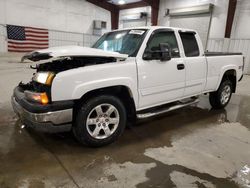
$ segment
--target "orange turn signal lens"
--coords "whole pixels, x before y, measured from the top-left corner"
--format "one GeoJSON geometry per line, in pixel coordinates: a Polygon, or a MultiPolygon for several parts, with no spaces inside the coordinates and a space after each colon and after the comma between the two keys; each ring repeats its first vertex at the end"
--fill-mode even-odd
{"type": "Polygon", "coordinates": [[[40,98],[41,103],[44,104],[48,104],[49,100],[46,93],[41,93],[40,98]]]}
{"type": "Polygon", "coordinates": [[[44,93],[38,93],[27,91],[25,91],[26,98],[29,100],[31,100],[35,102],[38,102],[42,104],[48,104],[49,102],[49,100],[47,95],[44,91],[44,93]]]}

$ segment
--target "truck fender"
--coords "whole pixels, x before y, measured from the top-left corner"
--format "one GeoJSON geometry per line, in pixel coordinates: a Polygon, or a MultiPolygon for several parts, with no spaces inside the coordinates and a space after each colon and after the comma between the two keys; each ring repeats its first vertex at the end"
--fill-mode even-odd
{"type": "Polygon", "coordinates": [[[223,77],[227,71],[232,70],[234,70],[236,74],[236,79],[237,77],[237,66],[235,65],[229,65],[225,66],[221,69],[218,81],[216,88],[217,91],[222,81],[223,77]]]}
{"type": "Polygon", "coordinates": [[[91,91],[104,88],[118,86],[124,86],[128,88],[129,89],[135,104],[137,106],[139,101],[138,100],[138,94],[136,89],[136,85],[134,83],[132,79],[124,77],[120,77],[118,78],[104,79],[89,81],[90,82],[85,82],[81,84],[77,85],[77,87],[73,90],[72,94],[72,98],[76,99],[80,99],[82,96],[91,91]]]}

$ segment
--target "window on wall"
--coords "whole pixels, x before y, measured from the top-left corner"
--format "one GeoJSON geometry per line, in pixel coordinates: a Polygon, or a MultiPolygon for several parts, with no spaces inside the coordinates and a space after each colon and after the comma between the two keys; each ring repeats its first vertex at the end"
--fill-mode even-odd
{"type": "Polygon", "coordinates": [[[175,33],[171,31],[159,31],[152,35],[152,38],[150,39],[146,50],[155,51],[159,51],[160,49],[159,45],[161,44],[159,43],[168,43],[171,49],[171,54],[173,58],[180,57],[179,50],[176,38],[175,33]]]}
{"type": "Polygon", "coordinates": [[[184,50],[186,57],[193,57],[198,56],[200,55],[199,48],[195,35],[195,33],[191,32],[180,32],[180,36],[183,44],[184,50]]]}

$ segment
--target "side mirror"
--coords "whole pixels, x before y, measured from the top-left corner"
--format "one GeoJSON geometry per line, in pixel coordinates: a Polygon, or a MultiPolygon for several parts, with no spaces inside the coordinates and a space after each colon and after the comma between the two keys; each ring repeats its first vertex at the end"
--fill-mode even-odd
{"type": "Polygon", "coordinates": [[[150,49],[146,49],[143,55],[143,59],[146,60],[156,60],[167,61],[171,60],[171,49],[168,43],[161,43],[160,42],[159,47],[153,47],[153,48],[149,50],[150,49]]]}
{"type": "Polygon", "coordinates": [[[161,56],[160,60],[163,61],[167,61],[171,60],[171,49],[168,43],[160,43],[159,46],[161,52],[161,56]]]}

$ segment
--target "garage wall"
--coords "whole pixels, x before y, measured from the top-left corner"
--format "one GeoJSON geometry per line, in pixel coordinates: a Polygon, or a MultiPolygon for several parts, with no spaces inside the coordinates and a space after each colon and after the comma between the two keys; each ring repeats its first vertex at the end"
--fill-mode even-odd
{"type": "Polygon", "coordinates": [[[235,17],[232,34],[233,38],[239,38],[246,39],[250,39],[250,2],[249,0],[241,0],[237,2],[237,5],[235,17]]]}
{"type": "Polygon", "coordinates": [[[7,35],[6,32],[6,28],[2,25],[0,25],[0,52],[6,52],[7,50],[6,35],[7,35]]]}
{"type": "Polygon", "coordinates": [[[182,16],[177,16],[171,17],[170,21],[170,25],[171,27],[190,28],[190,26],[199,33],[199,35],[203,44],[203,46],[206,46],[208,34],[209,28],[211,14],[200,14],[200,15],[182,16]]]}
{"type": "Polygon", "coordinates": [[[67,32],[55,30],[49,30],[49,46],[51,47],[55,46],[72,45],[84,46],[88,47],[92,46],[95,41],[97,41],[100,36],[98,36],[90,34],[86,34],[74,32],[67,32]]]}
{"type": "Polygon", "coordinates": [[[234,21],[232,30],[231,37],[230,39],[226,39],[222,37],[212,37],[209,39],[208,48],[209,51],[215,51],[236,52],[241,52],[244,54],[246,63],[245,66],[245,73],[250,74],[250,26],[249,22],[250,18],[250,1],[248,0],[241,0],[237,2],[237,6],[234,21]]]}
{"type": "Polygon", "coordinates": [[[146,26],[146,25],[150,26],[151,24],[151,7],[149,6],[145,7],[144,7],[129,9],[125,9],[120,11],[119,14],[119,28],[128,28],[142,26],[146,26]],[[135,17],[139,17],[138,16],[141,12],[146,12],[148,15],[147,21],[146,19],[135,19],[135,17]]]}
{"type": "MultiPolygon", "coordinates": [[[[84,43],[83,40],[88,41],[88,44],[92,44],[96,38],[96,37],[92,35],[93,31],[93,20],[101,20],[107,22],[107,30],[111,30],[111,17],[110,12],[85,1],[86,0],[44,0],[40,1],[36,0],[0,0],[0,24],[4,25],[9,24],[24,26],[29,26],[49,29],[50,33],[50,43],[52,46],[57,45],[71,44],[78,43],[81,45],[84,43]]],[[[0,51],[5,51],[6,49],[2,47],[3,43],[6,41],[6,37],[0,37],[0,51]]],[[[2,34],[3,30],[1,25],[0,32],[0,36],[2,34]]]]}
{"type": "Polygon", "coordinates": [[[246,65],[245,70],[247,74],[250,74],[250,1],[248,0],[241,0],[237,2],[237,6],[235,16],[233,27],[232,36],[232,37],[236,42],[235,47],[236,49],[238,45],[239,46],[245,51],[243,51],[246,58],[246,65]]]}
{"type": "MultiPolygon", "coordinates": [[[[226,24],[227,14],[228,4],[229,0],[161,0],[160,3],[160,8],[158,21],[159,25],[171,26],[170,25],[170,18],[169,16],[165,16],[166,9],[175,9],[187,7],[202,5],[212,3],[210,4],[214,4],[214,8],[212,16],[211,25],[209,33],[209,37],[218,38],[223,38],[226,24]]],[[[190,24],[189,28],[195,27],[194,25],[190,24]]]]}
{"type": "Polygon", "coordinates": [[[250,1],[248,0],[242,0],[237,2],[237,6],[236,11],[233,28],[232,35],[233,40],[236,41],[234,48],[238,48],[236,49],[242,48],[242,52],[243,51],[246,58],[246,65],[245,70],[247,74],[250,74],[250,23],[250,1]]]}
{"type": "MultiPolygon", "coordinates": [[[[245,73],[250,74],[250,26],[249,22],[250,18],[250,0],[237,0],[237,6],[232,31],[231,38],[229,39],[224,38],[225,32],[229,0],[161,0],[160,3],[159,21],[159,25],[171,26],[171,19],[169,16],[165,16],[166,9],[174,9],[186,7],[196,6],[204,4],[213,3],[214,7],[212,15],[211,24],[209,31],[209,35],[207,43],[207,50],[212,51],[237,52],[242,52],[246,58],[245,61],[245,73]]],[[[188,28],[198,29],[196,28],[199,24],[188,23],[186,22],[181,22],[184,27],[188,24],[188,28]]]]}

